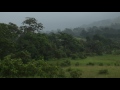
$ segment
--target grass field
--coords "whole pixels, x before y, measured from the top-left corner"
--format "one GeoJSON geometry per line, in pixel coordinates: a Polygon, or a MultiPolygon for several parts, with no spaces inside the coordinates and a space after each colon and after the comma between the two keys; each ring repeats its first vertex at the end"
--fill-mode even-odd
{"type": "Polygon", "coordinates": [[[70,66],[62,67],[64,70],[66,74],[66,77],[70,77],[68,71],[67,73],[67,69],[71,68],[74,69],[78,69],[82,71],[81,79],[82,78],[120,78],[120,55],[105,55],[101,56],[88,57],[85,59],[78,59],[74,60],[68,59],[48,61],[50,63],[54,64],[59,63],[59,64],[65,61],[65,60],[69,60],[71,63],[71,65],[70,66]],[[79,65],[74,65],[77,63],[79,63],[79,65]]]}

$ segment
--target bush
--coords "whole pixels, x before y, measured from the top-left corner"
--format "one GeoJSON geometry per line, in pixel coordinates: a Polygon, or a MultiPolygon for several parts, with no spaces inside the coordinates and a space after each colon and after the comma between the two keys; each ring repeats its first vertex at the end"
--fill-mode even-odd
{"type": "Polygon", "coordinates": [[[112,64],[108,63],[107,66],[110,66],[112,64]]]}
{"type": "Polygon", "coordinates": [[[70,66],[71,64],[70,60],[66,60],[59,65],[63,66],[70,66]]]}
{"type": "Polygon", "coordinates": [[[115,50],[113,54],[116,55],[120,55],[120,50],[116,50],[116,52],[115,50]]]}
{"type": "Polygon", "coordinates": [[[77,63],[76,61],[75,66],[79,66],[80,65],[78,61],[77,63]]]}
{"type": "Polygon", "coordinates": [[[75,60],[76,59],[79,57],[75,54],[71,54],[71,59],[75,60]]]}
{"type": "Polygon", "coordinates": [[[3,61],[1,61],[2,65],[1,63],[0,70],[0,76],[3,77],[11,78],[14,77],[21,77],[19,76],[23,73],[22,72],[24,69],[23,63],[21,59],[11,59],[11,55],[9,55],[5,57],[3,61]]]}
{"type": "Polygon", "coordinates": [[[14,59],[20,59],[18,58],[22,59],[23,63],[25,63],[29,62],[31,58],[31,55],[28,51],[24,50],[26,51],[21,51],[14,54],[11,54],[11,58],[14,59]]]}
{"type": "Polygon", "coordinates": [[[108,54],[112,54],[112,51],[110,50],[106,50],[106,52],[104,53],[108,54]]]}
{"type": "Polygon", "coordinates": [[[59,68],[59,71],[57,77],[60,78],[64,78],[65,76],[65,71],[64,70],[59,68]]]}
{"type": "Polygon", "coordinates": [[[42,60],[39,60],[35,61],[37,60],[32,60],[25,64],[23,63],[21,59],[11,59],[11,55],[9,55],[5,57],[4,60],[0,61],[0,77],[11,78],[27,77],[35,77],[35,76],[39,77],[48,78],[61,77],[65,77],[65,73],[62,68],[61,68],[58,66],[53,65],[46,62],[42,60]]]}
{"type": "Polygon", "coordinates": [[[86,56],[92,56],[90,57],[96,56],[96,53],[86,53],[86,56]]]}
{"type": "Polygon", "coordinates": [[[71,66],[70,68],[66,69],[67,72],[73,71],[72,70],[71,66]]]}
{"type": "Polygon", "coordinates": [[[116,66],[120,66],[120,64],[118,63],[113,64],[116,66]]]}
{"type": "Polygon", "coordinates": [[[86,54],[84,53],[79,53],[78,57],[79,55],[79,58],[83,59],[87,58],[86,54]]]}
{"type": "Polygon", "coordinates": [[[60,66],[60,64],[57,60],[56,65],[59,66],[60,66]]]}
{"type": "Polygon", "coordinates": [[[99,70],[98,74],[108,74],[108,70],[106,69],[101,69],[103,70],[99,70]]]}
{"type": "Polygon", "coordinates": [[[54,57],[58,59],[62,58],[66,58],[67,56],[65,52],[63,50],[59,49],[57,50],[55,50],[54,55],[54,57]]]}
{"type": "Polygon", "coordinates": [[[103,66],[103,63],[99,63],[99,66],[103,66]]]}
{"type": "Polygon", "coordinates": [[[95,64],[91,62],[87,63],[87,65],[94,66],[95,64]]]}
{"type": "Polygon", "coordinates": [[[23,75],[27,77],[30,76],[35,76],[35,74],[37,74],[38,69],[35,65],[35,64],[31,62],[27,62],[29,63],[25,64],[24,74],[23,75]]]}
{"type": "Polygon", "coordinates": [[[82,74],[82,71],[78,69],[74,69],[76,70],[73,69],[73,70],[69,72],[70,73],[70,77],[73,78],[80,78],[82,74]]]}

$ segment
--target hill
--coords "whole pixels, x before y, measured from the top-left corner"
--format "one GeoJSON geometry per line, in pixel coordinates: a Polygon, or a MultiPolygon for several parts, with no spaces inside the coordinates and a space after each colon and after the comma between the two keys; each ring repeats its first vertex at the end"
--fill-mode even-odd
{"type": "Polygon", "coordinates": [[[94,22],[87,25],[83,25],[80,27],[85,28],[86,28],[94,26],[100,27],[98,26],[108,26],[118,24],[120,24],[120,16],[112,19],[107,19],[94,22]]]}

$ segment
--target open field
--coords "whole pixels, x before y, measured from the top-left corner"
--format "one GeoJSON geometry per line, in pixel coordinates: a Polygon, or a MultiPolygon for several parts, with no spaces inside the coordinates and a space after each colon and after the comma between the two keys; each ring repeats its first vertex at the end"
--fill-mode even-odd
{"type": "MultiPolygon", "coordinates": [[[[81,79],[82,78],[120,78],[120,55],[102,55],[104,56],[99,56],[89,57],[85,59],[79,59],[73,60],[69,59],[69,61],[72,63],[70,64],[72,65],[63,67],[64,70],[66,74],[66,77],[70,77],[68,71],[67,73],[67,69],[71,68],[72,69],[78,69],[82,71],[81,79]],[[104,72],[106,73],[102,72],[104,73],[100,73],[99,74],[100,70],[108,70],[106,71],[104,72]],[[79,63],[78,65],[74,65],[77,63],[79,63]]],[[[56,63],[59,64],[65,61],[66,60],[68,60],[66,59],[64,60],[60,60],[48,61],[49,63],[56,64],[56,63]]]]}

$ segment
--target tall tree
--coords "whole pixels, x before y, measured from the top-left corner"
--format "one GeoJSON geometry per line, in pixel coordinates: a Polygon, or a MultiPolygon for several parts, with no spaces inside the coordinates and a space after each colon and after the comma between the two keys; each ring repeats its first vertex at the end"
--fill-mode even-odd
{"type": "Polygon", "coordinates": [[[23,26],[19,27],[21,28],[21,31],[22,29],[24,33],[33,32],[33,33],[38,32],[44,28],[42,23],[38,23],[36,19],[35,18],[27,17],[26,16],[26,20],[22,22],[23,26]]]}

